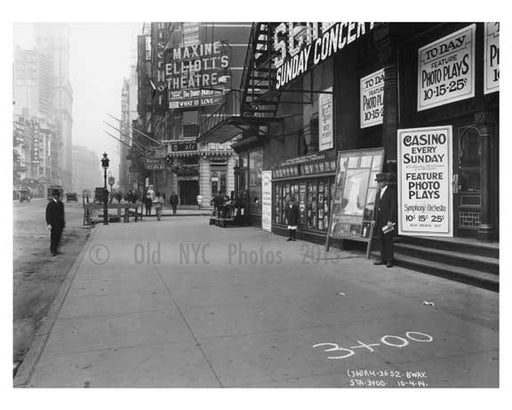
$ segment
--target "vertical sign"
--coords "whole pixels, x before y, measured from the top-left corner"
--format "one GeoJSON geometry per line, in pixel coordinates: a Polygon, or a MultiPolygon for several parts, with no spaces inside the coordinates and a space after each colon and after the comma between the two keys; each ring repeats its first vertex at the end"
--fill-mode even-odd
{"type": "Polygon", "coordinates": [[[453,236],[452,209],[452,126],[398,130],[398,204],[399,234],[415,236],[453,236]]]}
{"type": "Polygon", "coordinates": [[[271,232],[272,222],[272,171],[262,171],[262,230],[266,231],[271,232]]]}
{"type": "Polygon", "coordinates": [[[384,69],[381,69],[365,77],[360,80],[360,124],[361,128],[365,128],[383,123],[384,91],[384,69]]]}
{"type": "Polygon", "coordinates": [[[499,22],[489,22],[485,24],[485,51],[484,74],[484,94],[488,94],[494,92],[499,91],[499,73],[500,75],[499,66],[499,22]]]}
{"type": "Polygon", "coordinates": [[[36,121],[33,124],[33,131],[32,152],[32,163],[34,164],[38,164],[41,162],[40,159],[40,140],[39,129],[39,125],[36,121]]]}
{"type": "Polygon", "coordinates": [[[333,148],[334,144],[333,139],[333,99],[332,92],[333,88],[330,87],[323,91],[329,94],[323,94],[323,93],[319,95],[319,151],[321,151],[333,148]]]}
{"type": "Polygon", "coordinates": [[[475,36],[476,24],[467,27],[423,47],[418,50],[418,91],[417,102],[419,111],[474,97],[475,93],[475,36]]]}

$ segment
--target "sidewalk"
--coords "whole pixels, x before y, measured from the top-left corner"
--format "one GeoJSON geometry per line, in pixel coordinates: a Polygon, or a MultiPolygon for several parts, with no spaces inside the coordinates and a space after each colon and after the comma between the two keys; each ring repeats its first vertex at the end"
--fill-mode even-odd
{"type": "Polygon", "coordinates": [[[498,385],[498,294],[481,289],[396,267],[392,269],[373,265],[359,253],[334,250],[326,254],[320,246],[301,241],[287,242],[282,237],[251,227],[224,229],[208,225],[208,217],[199,216],[192,218],[145,219],[141,223],[98,225],[71,271],[14,382],[17,387],[433,387],[481,387],[498,385]]]}

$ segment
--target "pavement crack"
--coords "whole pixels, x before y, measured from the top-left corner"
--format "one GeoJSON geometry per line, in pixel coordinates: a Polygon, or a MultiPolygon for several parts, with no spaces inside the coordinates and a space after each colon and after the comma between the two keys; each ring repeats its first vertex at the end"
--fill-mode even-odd
{"type": "Polygon", "coordinates": [[[178,312],[185,324],[185,325],[192,336],[197,346],[207,363],[214,376],[218,383],[221,388],[224,387],[218,375],[213,367],[202,346],[202,345],[196,336],[189,324],[181,309],[178,304],[172,292],[165,281],[163,279],[159,270],[156,265],[153,265],[154,269],[163,285],[167,291],[173,302],[178,312]]]}

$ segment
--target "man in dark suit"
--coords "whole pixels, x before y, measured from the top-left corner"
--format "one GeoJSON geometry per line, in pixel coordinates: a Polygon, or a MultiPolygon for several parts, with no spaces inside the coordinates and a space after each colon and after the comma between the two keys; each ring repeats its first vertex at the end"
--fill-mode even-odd
{"type": "Polygon", "coordinates": [[[177,207],[179,200],[179,199],[176,193],[174,191],[170,197],[170,203],[172,208],[173,214],[176,214],[177,207]]]}
{"type": "Polygon", "coordinates": [[[50,250],[53,257],[59,254],[58,249],[62,234],[62,232],[65,226],[64,210],[64,206],[59,197],[60,195],[59,190],[54,190],[52,193],[52,198],[49,202],[46,208],[46,222],[49,230],[51,230],[51,239],[50,250]]]}
{"type": "Polygon", "coordinates": [[[289,233],[289,237],[286,241],[296,241],[296,232],[298,224],[299,215],[299,211],[297,205],[295,204],[293,199],[290,199],[287,206],[285,211],[285,215],[288,227],[289,233]]]}
{"type": "Polygon", "coordinates": [[[376,218],[375,229],[379,236],[380,244],[380,259],[374,262],[375,265],[381,265],[386,264],[386,267],[391,268],[393,265],[393,238],[396,232],[397,212],[396,174],[392,173],[379,173],[376,177],[380,189],[378,190],[375,206],[376,218]]]}

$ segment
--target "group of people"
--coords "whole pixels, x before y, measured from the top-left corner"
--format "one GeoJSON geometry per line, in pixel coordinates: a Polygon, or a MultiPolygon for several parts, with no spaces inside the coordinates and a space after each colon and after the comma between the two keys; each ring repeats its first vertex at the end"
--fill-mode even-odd
{"type": "MultiPolygon", "coordinates": [[[[376,177],[379,187],[376,197],[375,206],[375,234],[379,237],[380,247],[380,260],[373,261],[375,265],[385,265],[389,268],[393,266],[393,238],[396,234],[397,208],[396,174],[391,173],[379,173],[376,177]]],[[[48,228],[51,232],[50,249],[52,256],[59,254],[58,248],[65,224],[64,211],[64,206],[60,199],[60,190],[53,190],[51,199],[46,208],[46,221],[48,228]]],[[[289,235],[287,241],[295,241],[299,220],[299,209],[292,196],[290,197],[285,212],[285,216],[288,227],[289,235]]],[[[154,191],[151,185],[143,196],[143,200],[147,216],[151,215],[151,208],[155,208],[157,220],[160,220],[165,197],[154,191]]],[[[230,200],[229,196],[219,193],[212,200],[216,214],[220,216],[225,210],[226,205],[230,200]]],[[[175,215],[178,203],[178,197],[174,191],[169,200],[175,215]]],[[[135,202],[138,198],[130,191],[126,199],[135,202]]]]}
{"type": "MultiPolygon", "coordinates": [[[[373,263],[376,265],[385,265],[388,269],[394,266],[393,256],[393,239],[396,234],[397,210],[396,174],[392,173],[379,173],[376,177],[379,187],[376,197],[375,206],[375,224],[374,233],[378,238],[380,245],[380,258],[373,263]]],[[[295,202],[293,197],[290,197],[285,212],[285,216],[289,235],[286,241],[295,241],[299,218],[299,209],[295,202]]]]}
{"type": "MultiPolygon", "coordinates": [[[[150,216],[152,208],[154,207],[157,219],[158,220],[162,219],[161,218],[163,206],[165,203],[165,194],[162,195],[159,191],[154,192],[153,186],[149,186],[148,190],[144,194],[142,199],[145,209],[146,216],[150,216]]],[[[172,208],[173,214],[174,216],[177,211],[177,206],[179,202],[179,198],[175,192],[169,197],[169,202],[172,208]]]]}

